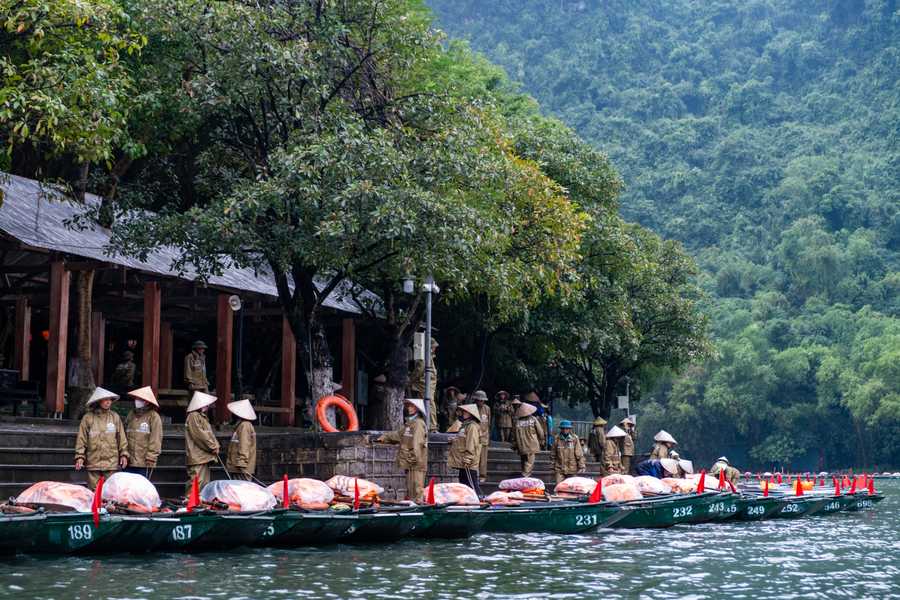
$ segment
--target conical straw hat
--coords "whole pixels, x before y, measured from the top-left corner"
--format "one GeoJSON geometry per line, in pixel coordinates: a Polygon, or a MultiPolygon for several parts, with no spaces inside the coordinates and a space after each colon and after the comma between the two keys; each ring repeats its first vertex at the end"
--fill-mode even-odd
{"type": "Polygon", "coordinates": [[[678,461],[673,459],[665,458],[660,460],[660,462],[663,467],[668,473],[673,475],[677,475],[678,471],[678,461]]]}
{"type": "Polygon", "coordinates": [[[519,404],[516,412],[516,416],[520,418],[526,417],[534,413],[538,410],[534,405],[526,403],[519,404]]]}
{"type": "Polygon", "coordinates": [[[425,415],[425,407],[423,399],[413,398],[408,398],[404,400],[404,403],[408,403],[414,406],[419,413],[424,417],[425,415]]]}
{"type": "Polygon", "coordinates": [[[465,404],[457,406],[458,408],[474,416],[476,420],[481,421],[481,416],[478,408],[476,404],[465,404]]]}
{"type": "Polygon", "coordinates": [[[233,402],[227,404],[228,410],[237,417],[250,421],[256,420],[257,416],[249,400],[245,399],[233,402]]]}
{"type": "Polygon", "coordinates": [[[684,459],[679,459],[678,463],[681,468],[686,473],[692,474],[694,472],[693,468],[692,461],[684,459]]]}
{"type": "Polygon", "coordinates": [[[128,392],[128,395],[133,397],[139,399],[143,400],[159,408],[158,402],[150,386],[146,386],[141,388],[128,392]]]}
{"type": "Polygon", "coordinates": [[[186,412],[192,412],[198,410],[215,403],[218,399],[216,397],[206,393],[198,391],[195,391],[187,408],[186,412]]]}
{"type": "Polygon", "coordinates": [[[658,442],[666,442],[674,444],[677,444],[676,440],[667,432],[665,430],[661,430],[654,436],[654,440],[658,442]]]}
{"type": "Polygon", "coordinates": [[[607,438],[615,438],[624,437],[627,435],[624,430],[623,430],[617,426],[613,426],[606,435],[607,438]]]}
{"type": "Polygon", "coordinates": [[[102,400],[107,399],[118,400],[120,396],[112,392],[101,387],[97,387],[92,394],[86,403],[86,406],[90,406],[102,400]]]}

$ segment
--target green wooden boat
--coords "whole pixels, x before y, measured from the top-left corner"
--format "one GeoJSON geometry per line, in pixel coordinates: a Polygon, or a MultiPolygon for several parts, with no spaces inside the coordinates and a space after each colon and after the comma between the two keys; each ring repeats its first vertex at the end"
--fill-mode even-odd
{"type": "Polygon", "coordinates": [[[416,510],[397,511],[359,512],[347,514],[351,517],[349,528],[341,535],[340,542],[355,543],[391,542],[397,541],[411,535],[416,528],[421,527],[425,524],[425,516],[423,512],[416,510]]]}
{"type": "Polygon", "coordinates": [[[807,516],[811,516],[821,511],[823,507],[833,499],[832,497],[810,496],[784,496],[779,499],[781,504],[779,509],[773,513],[771,518],[797,518],[807,516]]]}
{"type": "Polygon", "coordinates": [[[94,525],[92,513],[71,512],[73,513],[48,513],[42,527],[32,539],[32,543],[23,548],[25,552],[44,554],[63,554],[138,553],[147,552],[163,546],[179,522],[175,518],[101,514],[98,527],[94,525]]]}
{"type": "Polygon", "coordinates": [[[39,534],[44,525],[46,517],[43,513],[34,513],[36,514],[4,515],[0,516],[0,554],[9,555],[26,549],[39,534]]]}
{"type": "Polygon", "coordinates": [[[178,521],[164,544],[162,549],[182,551],[190,551],[225,550],[253,544],[272,526],[275,518],[257,513],[233,513],[203,510],[190,513],[177,513],[172,516],[178,521]]]}
{"type": "Polygon", "coordinates": [[[830,500],[825,503],[821,509],[817,514],[823,515],[839,513],[845,511],[854,502],[853,498],[847,495],[843,495],[837,496],[831,495],[826,497],[830,500]]]}
{"type": "Polygon", "coordinates": [[[277,509],[264,514],[274,518],[272,525],[264,531],[261,537],[256,541],[254,545],[263,546],[292,547],[329,544],[337,542],[353,524],[355,520],[352,516],[337,514],[331,511],[311,512],[306,512],[290,509],[277,509]]]}
{"type": "Polygon", "coordinates": [[[735,520],[746,521],[754,521],[768,519],[777,511],[781,508],[781,502],[779,498],[772,496],[743,496],[738,503],[738,511],[734,517],[735,520]]]}
{"type": "Polygon", "coordinates": [[[861,493],[853,496],[848,496],[851,500],[848,504],[845,510],[849,512],[856,512],[873,508],[876,504],[884,499],[884,495],[877,493],[873,495],[869,495],[865,493],[861,493]]]}
{"type": "Polygon", "coordinates": [[[484,526],[491,517],[491,512],[487,509],[477,507],[461,507],[450,506],[424,511],[425,523],[414,531],[413,535],[420,538],[455,539],[462,539],[467,538],[482,530],[484,526]]]}
{"type": "Polygon", "coordinates": [[[518,533],[539,532],[566,534],[584,533],[602,527],[609,527],[625,516],[619,505],[608,503],[591,503],[560,501],[545,503],[531,503],[513,507],[494,507],[485,510],[491,516],[483,525],[482,530],[488,532],[518,533]]]}
{"type": "Polygon", "coordinates": [[[705,492],[701,494],[682,494],[634,501],[622,504],[624,515],[622,519],[611,525],[615,528],[663,528],[685,523],[699,523],[722,519],[737,513],[737,497],[729,494],[732,498],[724,499],[725,494],[717,492],[705,492]]]}

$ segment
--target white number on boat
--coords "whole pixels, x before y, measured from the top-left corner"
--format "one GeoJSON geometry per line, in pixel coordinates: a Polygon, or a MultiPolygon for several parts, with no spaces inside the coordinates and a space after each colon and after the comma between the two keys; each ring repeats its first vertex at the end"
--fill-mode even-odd
{"type": "Polygon", "coordinates": [[[575,520],[576,526],[589,526],[598,524],[598,519],[596,513],[591,515],[576,515],[575,520]]]}
{"type": "Polygon", "coordinates": [[[780,511],[783,513],[794,513],[801,512],[801,508],[799,505],[793,504],[788,504],[780,511]]]}
{"type": "Polygon", "coordinates": [[[192,539],[192,525],[179,525],[174,528],[172,532],[172,536],[173,540],[178,541],[187,541],[192,539]]]}
{"type": "Polygon", "coordinates": [[[862,500],[857,502],[857,508],[870,508],[874,506],[874,505],[873,501],[869,500],[862,500]]]}
{"type": "Polygon", "coordinates": [[[764,506],[749,506],[747,512],[748,516],[760,516],[764,514],[765,510],[764,506]]]}
{"type": "Polygon", "coordinates": [[[685,506],[681,507],[673,507],[673,518],[681,518],[689,516],[693,514],[693,506],[685,506]]]}
{"type": "Polygon", "coordinates": [[[265,531],[263,535],[266,537],[269,537],[274,535],[275,531],[274,525],[269,525],[265,531]]]}
{"type": "Polygon", "coordinates": [[[79,525],[69,526],[68,529],[69,536],[71,540],[88,540],[92,539],[92,527],[86,524],[84,525],[79,525]]]}
{"type": "Polygon", "coordinates": [[[832,502],[827,504],[824,508],[825,511],[832,511],[837,510],[841,507],[839,502],[832,502]]]}

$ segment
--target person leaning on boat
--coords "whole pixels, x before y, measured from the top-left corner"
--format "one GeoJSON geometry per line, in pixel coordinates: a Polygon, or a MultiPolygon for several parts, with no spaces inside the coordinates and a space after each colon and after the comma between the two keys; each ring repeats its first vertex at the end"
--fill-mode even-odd
{"type": "Polygon", "coordinates": [[[190,494],[192,483],[196,476],[200,490],[210,481],[210,463],[217,460],[220,448],[209,421],[207,414],[210,405],[216,402],[216,397],[196,390],[187,409],[187,417],[185,427],[185,444],[188,479],[186,487],[186,494],[190,494]]]}
{"type": "Polygon", "coordinates": [[[86,403],[87,411],[80,423],[75,445],[75,460],[74,467],[76,471],[86,469],[89,489],[95,489],[101,476],[107,478],[121,468],[126,468],[128,464],[128,443],[126,434],[119,415],[111,410],[111,405],[119,396],[98,386],[86,403]]]}
{"type": "Polygon", "coordinates": [[[585,471],[586,465],[584,454],[580,441],[572,432],[572,423],[568,420],[561,420],[560,425],[560,432],[556,439],[551,451],[554,471],[557,483],[574,476],[585,471]]]}
{"type": "Polygon", "coordinates": [[[605,427],[608,421],[598,416],[593,422],[593,426],[589,434],[588,441],[588,446],[590,451],[594,457],[595,461],[602,463],[603,451],[605,444],[605,427]]]}
{"type": "Polygon", "coordinates": [[[660,479],[667,477],[677,477],[679,472],[679,466],[676,460],[669,458],[663,459],[648,459],[636,464],[635,471],[638,476],[651,476],[660,479]]]}
{"type": "Polygon", "coordinates": [[[256,434],[252,422],[256,420],[257,416],[249,400],[243,399],[228,404],[227,408],[238,420],[228,446],[226,462],[226,468],[232,478],[251,481],[255,472],[257,451],[256,434]]]}
{"type": "Polygon", "coordinates": [[[660,430],[654,437],[655,444],[650,454],[650,459],[660,459],[669,457],[669,453],[677,443],[673,437],[669,433],[664,430],[660,430]]]}
{"type": "Polygon", "coordinates": [[[517,417],[512,446],[519,453],[523,477],[530,477],[533,470],[535,455],[539,452],[544,441],[544,432],[534,415],[537,409],[533,404],[521,403],[517,409],[517,417]]]}
{"type": "Polygon", "coordinates": [[[628,435],[620,428],[614,425],[606,434],[603,454],[602,467],[604,475],[615,474],[621,474],[622,470],[620,444],[620,440],[628,435]]]}
{"type": "Polygon", "coordinates": [[[631,472],[632,462],[635,451],[634,417],[628,416],[623,419],[618,425],[625,431],[626,435],[622,440],[621,458],[623,473],[627,474],[631,472]]]}
{"type": "Polygon", "coordinates": [[[155,467],[161,453],[163,434],[163,424],[158,412],[159,404],[150,386],[146,386],[127,393],[134,399],[134,407],[126,417],[125,427],[128,445],[129,464],[125,471],[142,475],[149,478],[150,474],[155,467]]]}
{"type": "Polygon", "coordinates": [[[720,472],[724,471],[726,480],[727,480],[736,486],[739,482],[741,475],[739,470],[731,466],[727,458],[723,456],[718,458],[707,474],[712,477],[719,477],[720,472]]]}
{"type": "Polygon", "coordinates": [[[392,443],[400,445],[397,454],[397,465],[405,471],[407,488],[406,499],[422,504],[428,456],[427,434],[425,422],[425,407],[423,399],[405,399],[404,404],[404,424],[396,430],[379,436],[376,441],[380,443],[392,443]]]}
{"type": "Polygon", "coordinates": [[[448,462],[448,467],[458,469],[458,481],[472,488],[480,498],[483,495],[479,486],[478,467],[481,448],[480,413],[476,404],[463,404],[457,407],[456,417],[459,426],[455,431],[455,435],[449,447],[448,462]]]}
{"type": "Polygon", "coordinates": [[[479,424],[481,448],[479,460],[479,477],[481,482],[485,482],[487,473],[488,456],[490,444],[490,435],[491,413],[490,409],[487,405],[487,394],[482,390],[478,390],[471,395],[475,401],[480,413],[480,420],[479,424]]]}

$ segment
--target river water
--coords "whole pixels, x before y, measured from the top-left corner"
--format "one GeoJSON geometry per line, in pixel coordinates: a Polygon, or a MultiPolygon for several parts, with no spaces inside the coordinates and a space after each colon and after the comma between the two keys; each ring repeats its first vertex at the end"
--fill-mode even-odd
{"type": "Polygon", "coordinates": [[[43,558],[21,557],[0,561],[0,597],[20,598],[203,599],[275,598],[520,598],[717,598],[900,598],[900,482],[892,481],[877,485],[889,496],[872,511],[794,520],[680,526],[667,530],[604,530],[578,536],[481,534],[464,541],[410,541],[384,546],[342,546],[288,550],[240,550],[226,553],[195,555],[170,554],[92,558],[43,558]]]}

